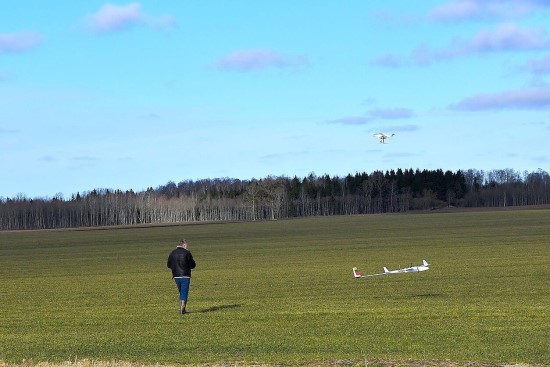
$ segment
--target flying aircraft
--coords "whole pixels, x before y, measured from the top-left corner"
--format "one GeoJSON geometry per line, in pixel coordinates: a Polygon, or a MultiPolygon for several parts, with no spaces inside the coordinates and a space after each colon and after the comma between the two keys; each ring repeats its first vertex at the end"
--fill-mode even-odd
{"type": "Polygon", "coordinates": [[[385,139],[387,139],[392,137],[395,135],[394,133],[390,134],[380,133],[377,133],[373,134],[374,137],[379,139],[379,143],[384,144],[385,144],[385,139]]]}
{"type": "Polygon", "coordinates": [[[384,271],[383,273],[371,274],[365,275],[361,275],[359,270],[357,267],[353,267],[353,272],[354,278],[365,278],[369,277],[387,275],[407,273],[420,272],[429,270],[430,264],[426,260],[422,260],[422,265],[412,266],[405,268],[390,271],[387,267],[383,267],[384,271]]]}

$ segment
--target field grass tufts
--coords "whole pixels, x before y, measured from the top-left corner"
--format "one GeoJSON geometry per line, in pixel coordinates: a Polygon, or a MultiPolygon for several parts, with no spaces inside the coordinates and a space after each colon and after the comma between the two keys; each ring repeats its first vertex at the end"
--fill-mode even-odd
{"type": "Polygon", "coordinates": [[[0,232],[0,362],[0,367],[13,366],[236,366],[467,366],[550,365],[550,211],[544,210],[507,211],[328,217],[279,221],[96,230],[0,232]],[[179,316],[177,292],[166,265],[166,257],[181,237],[186,237],[198,265],[193,274],[187,315],[179,316]],[[420,263],[424,258],[433,264],[429,272],[353,280],[351,267],[358,266],[364,274],[381,272],[383,266],[393,269],[420,263]]]}

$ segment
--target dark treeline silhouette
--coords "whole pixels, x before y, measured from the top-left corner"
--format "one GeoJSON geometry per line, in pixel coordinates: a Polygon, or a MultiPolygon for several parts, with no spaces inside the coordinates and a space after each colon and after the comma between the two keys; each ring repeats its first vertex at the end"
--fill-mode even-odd
{"type": "Polygon", "coordinates": [[[413,210],[423,210],[447,207],[497,207],[550,204],[550,175],[545,171],[519,173],[511,169],[494,170],[486,172],[477,170],[457,171],[399,169],[395,171],[350,174],[344,177],[317,176],[313,173],[303,178],[275,177],[271,176],[261,179],[244,180],[225,178],[181,181],[177,184],[173,182],[141,192],[101,189],[75,194],[67,200],[60,195],[47,199],[40,198],[30,199],[21,194],[14,198],[0,198],[0,230],[41,229],[188,222],[270,220],[297,217],[407,212],[413,210]]]}

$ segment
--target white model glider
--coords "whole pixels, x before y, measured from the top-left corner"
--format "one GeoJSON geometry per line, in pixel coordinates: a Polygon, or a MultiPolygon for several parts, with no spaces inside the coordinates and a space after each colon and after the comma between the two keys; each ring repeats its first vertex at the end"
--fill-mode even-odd
{"type": "Polygon", "coordinates": [[[407,273],[420,272],[429,270],[430,264],[425,260],[423,260],[422,265],[412,266],[405,268],[394,270],[388,270],[387,267],[383,267],[384,271],[383,273],[371,274],[365,275],[361,275],[359,270],[357,267],[353,267],[353,272],[354,278],[365,278],[375,276],[398,274],[407,273]]]}
{"type": "Polygon", "coordinates": [[[376,133],[372,135],[374,136],[374,137],[379,139],[379,143],[384,144],[385,144],[385,140],[394,136],[395,134],[376,133]]]}

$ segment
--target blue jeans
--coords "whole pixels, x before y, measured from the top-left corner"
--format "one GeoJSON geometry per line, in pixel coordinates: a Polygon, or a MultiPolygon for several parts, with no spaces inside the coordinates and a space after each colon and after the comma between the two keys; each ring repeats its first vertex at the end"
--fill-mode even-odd
{"type": "Polygon", "coordinates": [[[178,290],[180,294],[180,300],[183,301],[187,301],[188,298],[189,288],[191,278],[189,277],[174,277],[178,290]]]}

